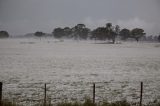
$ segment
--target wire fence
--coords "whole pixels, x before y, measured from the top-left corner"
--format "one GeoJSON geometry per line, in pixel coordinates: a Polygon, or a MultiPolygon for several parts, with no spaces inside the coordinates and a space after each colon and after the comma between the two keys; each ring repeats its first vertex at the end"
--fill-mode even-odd
{"type": "Polygon", "coordinates": [[[160,91],[160,85],[154,84],[156,83],[146,82],[96,82],[83,82],[79,81],[81,82],[64,82],[44,83],[29,83],[11,84],[7,84],[3,83],[3,86],[0,94],[2,95],[2,99],[9,99],[19,103],[26,104],[31,104],[40,103],[44,102],[49,101],[54,104],[59,102],[66,101],[80,101],[80,102],[85,100],[85,98],[89,98],[93,100],[93,102],[97,102],[95,103],[101,102],[106,100],[109,101],[114,102],[112,101],[126,100],[130,102],[141,103],[145,104],[146,103],[154,101],[156,99],[160,99],[160,94],[159,89],[160,91]]]}

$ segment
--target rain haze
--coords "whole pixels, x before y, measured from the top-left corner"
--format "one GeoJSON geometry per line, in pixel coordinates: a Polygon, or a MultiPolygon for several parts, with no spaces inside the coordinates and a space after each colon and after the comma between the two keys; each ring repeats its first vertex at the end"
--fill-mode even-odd
{"type": "Polygon", "coordinates": [[[0,0],[0,29],[2,30],[6,30],[12,35],[21,35],[32,32],[39,31],[43,31],[47,33],[51,33],[52,32],[54,28],[59,27],[68,26],[72,27],[79,23],[83,23],[84,24],[88,27],[92,29],[93,29],[99,26],[104,26],[107,22],[111,22],[111,23],[120,25],[122,29],[123,28],[129,28],[129,29],[137,27],[143,28],[147,34],[148,35],[155,35],[159,34],[160,24],[160,1],[158,0],[0,0]]]}
{"type": "Polygon", "coordinates": [[[124,102],[128,106],[135,106],[159,106],[160,102],[160,0],[0,0],[0,106],[3,103],[11,103],[12,101],[19,106],[46,106],[53,106],[45,103],[50,103],[54,106],[70,106],[70,103],[65,105],[68,102],[76,102],[72,105],[83,106],[109,106],[112,101],[114,106],[124,106],[124,102]],[[84,103],[85,97],[93,98],[88,105],[84,103]],[[63,103],[58,105],[54,105],[56,103],[63,103]],[[78,104],[79,102],[84,104],[78,104]]]}

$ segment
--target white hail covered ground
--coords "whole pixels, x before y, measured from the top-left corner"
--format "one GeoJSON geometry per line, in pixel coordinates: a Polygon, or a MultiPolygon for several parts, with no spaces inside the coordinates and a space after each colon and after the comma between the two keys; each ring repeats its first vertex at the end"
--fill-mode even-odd
{"type": "Polygon", "coordinates": [[[44,39],[25,38],[21,39],[0,39],[0,79],[4,84],[3,90],[6,95],[3,96],[18,100],[21,102],[31,99],[43,99],[43,91],[44,83],[47,83],[48,92],[48,96],[52,99],[53,102],[60,100],[77,100],[83,100],[85,96],[92,97],[92,82],[102,82],[96,84],[96,100],[100,101],[104,99],[113,100],[117,100],[126,98],[128,100],[134,101],[138,100],[139,96],[140,85],[140,81],[144,81],[144,97],[145,101],[149,101],[156,98],[160,97],[160,44],[156,43],[128,42],[122,42],[122,44],[105,44],[95,43],[95,41],[78,41],[66,40],[44,39]]]}

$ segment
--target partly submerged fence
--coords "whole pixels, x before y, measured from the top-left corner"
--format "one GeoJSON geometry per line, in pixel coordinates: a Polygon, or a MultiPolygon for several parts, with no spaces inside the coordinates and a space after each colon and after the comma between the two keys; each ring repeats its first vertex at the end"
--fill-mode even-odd
{"type": "MultiPolygon", "coordinates": [[[[73,90],[74,93],[70,92],[66,95],[60,95],[59,91],[60,92],[63,94],[67,89],[57,91],[59,90],[57,89],[51,89],[53,86],[53,88],[56,87],[49,83],[42,84],[44,83],[33,83],[27,84],[26,88],[28,88],[29,90],[25,93],[30,93],[30,100],[27,96],[26,98],[25,100],[21,100],[20,102],[26,102],[28,101],[33,102],[37,101],[42,102],[45,104],[49,99],[52,100],[54,99],[55,101],[52,102],[56,102],[59,98],[59,101],[64,100],[64,96],[68,101],[68,97],[66,96],[72,96],[74,94],[74,96],[77,94],[77,99],[79,99],[79,97],[78,93],[81,93],[79,94],[84,95],[84,93],[87,97],[92,98],[93,102],[94,103],[100,101],[99,96],[106,93],[105,91],[106,90],[104,86],[104,88],[101,86],[105,84],[106,83],[102,83],[98,82],[96,83],[86,83],[86,86],[89,86],[90,89],[84,86],[84,88],[82,91],[78,92],[74,89],[71,88],[70,90],[73,90]],[[53,92],[55,92],[59,93],[59,97],[56,98],[56,93],[54,96],[53,92]],[[90,93],[88,93],[84,91],[86,89],[87,91],[88,89],[90,93]],[[33,88],[35,88],[37,90],[37,94],[36,92],[33,88]],[[97,90],[103,89],[105,90],[100,91],[97,90]],[[38,84],[42,86],[40,87],[38,87],[38,84]],[[39,95],[37,97],[33,96],[35,95],[39,95]],[[30,89],[31,87],[32,87],[32,89],[30,89]],[[101,83],[102,85],[100,85],[101,83]]],[[[8,97],[12,97],[11,95],[15,95],[16,96],[12,98],[15,98],[17,100],[16,98],[20,98],[22,99],[23,97],[19,95],[21,95],[26,96],[24,92],[25,92],[25,83],[23,86],[19,85],[18,87],[13,88],[14,90],[12,90],[12,89],[13,86],[10,87],[11,92],[10,90],[9,92],[16,93],[14,94],[9,93],[9,95],[8,92],[7,90],[6,92],[7,86],[1,82],[0,83],[0,103],[4,97],[6,99],[8,94],[8,97]],[[19,93],[15,91],[16,88],[21,88],[21,92],[19,92],[19,93]],[[5,91],[2,91],[3,90],[5,91]],[[21,94],[22,93],[24,94],[21,94]]],[[[135,102],[138,102],[139,106],[142,106],[143,99],[144,95],[143,96],[144,87],[143,82],[140,82],[137,87],[138,87],[134,95],[133,93],[132,96],[135,96],[137,101],[135,102]]],[[[111,94],[109,95],[114,96],[116,96],[113,94],[120,94],[120,92],[116,90],[113,90],[111,94]]],[[[79,89],[83,86],[76,86],[78,90],[79,89]]],[[[125,88],[126,85],[123,85],[123,83],[121,88],[125,88]]],[[[75,97],[74,97],[73,98],[69,100],[75,100],[75,97]]],[[[62,88],[60,87],[62,86],[58,87],[58,88],[62,88]]],[[[130,96],[132,95],[127,95],[130,96]]],[[[102,98],[105,99],[107,98],[102,98]]],[[[132,88],[131,90],[133,90],[132,88]]],[[[109,91],[108,89],[107,91],[109,91]]],[[[113,99],[112,97],[111,99],[113,99]]],[[[74,84],[73,85],[74,87],[74,84]]]]}

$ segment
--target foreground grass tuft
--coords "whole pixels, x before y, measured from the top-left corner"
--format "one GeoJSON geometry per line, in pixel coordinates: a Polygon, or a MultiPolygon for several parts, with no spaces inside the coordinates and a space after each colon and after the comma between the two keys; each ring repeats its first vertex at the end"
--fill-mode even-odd
{"type": "Polygon", "coordinates": [[[92,103],[91,99],[85,99],[85,102],[84,103],[76,102],[62,102],[57,104],[57,106],[96,106],[96,104],[92,103]]]}
{"type": "Polygon", "coordinates": [[[0,102],[0,106],[20,106],[18,105],[17,104],[12,102],[8,100],[2,100],[4,101],[0,102]]]}
{"type": "Polygon", "coordinates": [[[101,106],[131,106],[130,102],[129,104],[126,100],[122,101],[118,101],[109,103],[110,102],[103,102],[101,106]]]}

